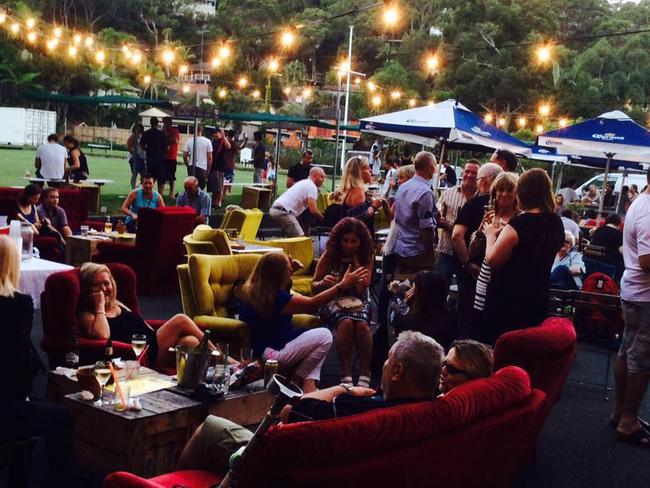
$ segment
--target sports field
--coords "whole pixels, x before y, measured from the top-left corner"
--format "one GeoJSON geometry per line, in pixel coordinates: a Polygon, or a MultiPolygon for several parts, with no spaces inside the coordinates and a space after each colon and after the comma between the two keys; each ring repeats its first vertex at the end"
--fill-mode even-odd
{"type": "MultiPolygon", "coordinates": [[[[130,190],[130,169],[126,157],[126,152],[109,151],[110,156],[105,156],[103,150],[95,153],[86,151],[91,178],[114,180],[114,182],[103,186],[101,195],[102,201],[101,205],[107,207],[108,214],[118,214],[120,206],[130,190]]],[[[34,162],[35,148],[13,149],[1,148],[0,153],[0,186],[24,186],[28,183],[24,178],[27,171],[34,175],[35,171],[34,162]]],[[[235,175],[235,183],[252,183],[253,175],[252,169],[237,169],[235,175]]],[[[182,190],[182,181],[187,176],[186,167],[179,163],[177,171],[176,193],[182,190]]],[[[225,204],[240,203],[241,186],[235,186],[232,193],[226,200],[225,204]]],[[[279,182],[279,191],[283,192],[286,188],[286,173],[281,171],[279,182]]],[[[331,188],[331,180],[325,182],[324,188],[331,188]]],[[[165,196],[166,204],[173,204],[173,201],[165,196]]],[[[165,192],[168,193],[167,186],[165,192]]]]}

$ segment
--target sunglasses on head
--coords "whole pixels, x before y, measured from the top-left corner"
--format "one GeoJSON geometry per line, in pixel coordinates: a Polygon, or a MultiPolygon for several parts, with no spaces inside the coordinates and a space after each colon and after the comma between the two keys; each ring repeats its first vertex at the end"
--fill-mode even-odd
{"type": "Polygon", "coordinates": [[[448,374],[453,375],[463,374],[467,375],[468,373],[467,371],[457,368],[450,364],[446,361],[446,360],[442,362],[442,367],[446,367],[448,374]]]}

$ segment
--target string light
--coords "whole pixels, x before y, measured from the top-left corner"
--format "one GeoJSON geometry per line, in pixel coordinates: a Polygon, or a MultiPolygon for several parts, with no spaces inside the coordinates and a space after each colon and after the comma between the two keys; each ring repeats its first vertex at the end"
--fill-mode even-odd
{"type": "Polygon", "coordinates": [[[145,75],[143,78],[144,85],[145,84],[150,84],[152,80],[151,76],[149,75],[145,75]]]}
{"type": "Polygon", "coordinates": [[[567,127],[568,123],[568,120],[565,118],[560,118],[558,123],[560,128],[564,128],[567,127]]]}
{"type": "Polygon", "coordinates": [[[238,82],[237,83],[240,88],[244,89],[248,84],[248,80],[245,76],[241,76],[238,80],[238,82]]]}
{"type": "Polygon", "coordinates": [[[413,98],[412,97],[409,101],[409,106],[411,107],[415,107],[417,103],[417,101],[413,98]]]}
{"type": "Polygon", "coordinates": [[[548,114],[549,116],[551,110],[550,105],[546,103],[543,103],[539,106],[538,111],[540,116],[544,117],[548,117],[548,114]]]}
{"type": "Polygon", "coordinates": [[[394,100],[399,100],[401,97],[401,92],[400,92],[396,90],[390,93],[390,97],[394,100]]]}
{"type": "Polygon", "coordinates": [[[311,97],[313,93],[311,88],[307,87],[303,90],[302,95],[304,99],[309,98],[311,97]]]}
{"type": "Polygon", "coordinates": [[[488,113],[486,114],[485,114],[483,118],[485,123],[490,124],[492,123],[494,119],[492,114],[488,113]]]}
{"type": "Polygon", "coordinates": [[[550,62],[552,58],[552,52],[550,46],[546,45],[547,46],[542,46],[537,49],[536,52],[537,59],[539,63],[544,64],[550,62]]]}
{"type": "Polygon", "coordinates": [[[526,127],[527,123],[527,119],[524,117],[522,116],[517,119],[517,123],[520,128],[522,128],[526,127]]]}
{"type": "Polygon", "coordinates": [[[95,61],[100,64],[104,63],[106,56],[105,52],[101,50],[100,50],[95,53],[95,61]]]}
{"type": "Polygon", "coordinates": [[[538,134],[540,134],[544,132],[544,126],[542,124],[538,124],[535,129],[535,132],[538,134]]]}
{"type": "Polygon", "coordinates": [[[371,81],[369,81],[366,86],[368,90],[368,91],[373,92],[377,89],[377,87],[375,83],[371,81]]]}
{"type": "Polygon", "coordinates": [[[59,27],[55,27],[53,31],[53,34],[55,38],[60,39],[62,35],[62,29],[59,27]]]}
{"type": "Polygon", "coordinates": [[[432,73],[437,71],[440,65],[440,61],[437,55],[435,54],[430,54],[426,59],[426,64],[428,71],[432,73]]]}
{"type": "Polygon", "coordinates": [[[18,34],[18,33],[20,29],[20,25],[16,22],[14,22],[10,27],[11,32],[15,35],[18,34]]]}
{"type": "Polygon", "coordinates": [[[136,65],[140,63],[142,59],[142,55],[139,51],[135,51],[132,55],[130,61],[133,65],[136,65]]]}
{"type": "Polygon", "coordinates": [[[186,84],[182,86],[182,92],[186,94],[190,92],[190,86],[186,84]]]}
{"type": "Polygon", "coordinates": [[[167,66],[171,65],[171,64],[174,60],[175,55],[173,51],[169,49],[165,49],[162,53],[162,57],[163,63],[167,66]]]}
{"type": "Polygon", "coordinates": [[[395,4],[389,3],[386,7],[383,13],[383,21],[385,25],[391,27],[397,24],[399,20],[399,10],[395,4]]]}
{"type": "Polygon", "coordinates": [[[381,105],[382,100],[381,96],[377,95],[376,95],[372,97],[371,102],[374,107],[379,107],[377,106],[381,105]]]}
{"type": "Polygon", "coordinates": [[[73,36],[73,42],[76,46],[77,45],[81,44],[82,39],[82,35],[78,33],[73,36]]]}
{"type": "Polygon", "coordinates": [[[37,38],[37,36],[35,32],[31,31],[29,31],[26,37],[28,41],[29,42],[33,44],[36,42],[37,38]]]}
{"type": "Polygon", "coordinates": [[[261,94],[259,90],[254,90],[251,95],[254,99],[256,99],[260,98],[261,94]]]}
{"type": "Polygon", "coordinates": [[[77,54],[77,48],[74,46],[69,46],[68,51],[68,56],[72,58],[75,58],[77,54]]]}
{"type": "Polygon", "coordinates": [[[221,65],[221,61],[219,58],[215,57],[211,60],[211,67],[214,69],[219,68],[221,65]]]}
{"type": "Polygon", "coordinates": [[[353,81],[355,85],[360,85],[362,81],[361,77],[357,76],[358,77],[355,77],[353,81]]]}
{"type": "Polygon", "coordinates": [[[6,14],[4,12],[0,12],[0,24],[4,24],[6,20],[6,14]]]}
{"type": "Polygon", "coordinates": [[[227,95],[227,90],[225,88],[221,88],[218,93],[218,97],[222,99],[226,97],[227,95]]]}
{"type": "Polygon", "coordinates": [[[293,29],[289,28],[282,31],[280,38],[281,45],[285,48],[289,48],[294,44],[295,40],[295,35],[293,29]]]}
{"type": "Polygon", "coordinates": [[[276,58],[271,58],[268,62],[268,64],[267,65],[270,72],[273,73],[277,72],[279,68],[279,63],[276,58]]]}
{"type": "Polygon", "coordinates": [[[179,68],[179,76],[183,76],[187,74],[189,71],[189,67],[186,65],[181,65],[179,68]]]}
{"type": "Polygon", "coordinates": [[[505,126],[506,122],[506,119],[502,117],[500,117],[497,121],[497,125],[498,127],[502,127],[505,126]]]}
{"type": "Polygon", "coordinates": [[[51,39],[50,39],[46,42],[46,46],[48,50],[53,51],[57,47],[59,42],[58,39],[54,38],[51,39]]]}
{"type": "Polygon", "coordinates": [[[36,23],[35,19],[30,17],[26,21],[26,25],[29,29],[33,29],[36,23]]]}
{"type": "Polygon", "coordinates": [[[226,59],[230,57],[231,53],[230,47],[226,45],[223,45],[219,47],[218,52],[218,57],[222,59],[226,59]]]}
{"type": "Polygon", "coordinates": [[[290,87],[286,87],[283,89],[283,93],[287,96],[289,96],[291,92],[291,88],[290,87]]]}
{"type": "Polygon", "coordinates": [[[435,102],[433,101],[429,101],[427,104],[428,107],[433,107],[435,106],[435,102]]]}
{"type": "Polygon", "coordinates": [[[90,48],[93,46],[94,42],[94,40],[92,36],[87,36],[84,42],[86,48],[90,48]]]}

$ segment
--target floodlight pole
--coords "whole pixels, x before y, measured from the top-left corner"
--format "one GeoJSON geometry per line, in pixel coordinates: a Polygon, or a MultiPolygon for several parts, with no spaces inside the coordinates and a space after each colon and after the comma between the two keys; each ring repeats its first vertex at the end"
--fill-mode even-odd
{"type": "MultiPolygon", "coordinates": [[[[349,96],[350,90],[350,82],[351,68],[352,58],[351,60],[352,52],[353,34],[354,26],[350,24],[349,29],[349,38],[348,55],[347,62],[348,64],[346,76],[346,91],[344,113],[344,125],[348,125],[349,96]]],[[[343,165],[345,160],[345,153],[347,137],[347,129],[345,129],[343,133],[343,141],[341,151],[341,165],[343,165]]]]}
{"type": "Polygon", "coordinates": [[[338,85],[336,101],[336,110],[335,114],[336,120],[335,145],[335,159],[333,164],[332,187],[332,192],[335,192],[336,177],[338,161],[340,130],[340,104],[341,92],[342,76],[338,75],[338,85]]]}

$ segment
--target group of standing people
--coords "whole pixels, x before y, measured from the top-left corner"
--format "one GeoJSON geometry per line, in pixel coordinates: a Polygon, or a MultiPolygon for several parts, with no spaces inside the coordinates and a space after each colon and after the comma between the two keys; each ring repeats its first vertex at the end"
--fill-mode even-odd
{"type": "Polygon", "coordinates": [[[89,175],[89,170],[86,156],[82,150],[78,140],[71,135],[66,135],[63,139],[64,146],[59,145],[59,136],[55,133],[48,135],[47,142],[37,148],[35,159],[36,177],[43,178],[49,180],[57,180],[68,179],[74,181],[86,180],[89,175]]]}

